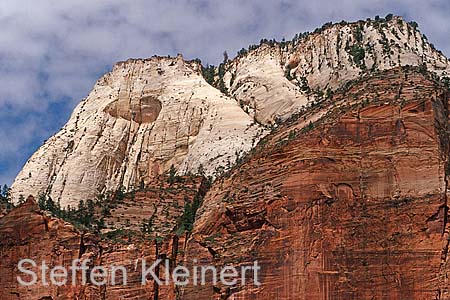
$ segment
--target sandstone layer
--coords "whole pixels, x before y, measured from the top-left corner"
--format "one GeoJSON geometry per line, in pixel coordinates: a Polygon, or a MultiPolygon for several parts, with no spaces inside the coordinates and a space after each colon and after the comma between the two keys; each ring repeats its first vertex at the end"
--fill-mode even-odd
{"type": "Polygon", "coordinates": [[[450,76],[450,62],[441,52],[435,49],[414,25],[406,22],[400,17],[394,17],[388,21],[361,21],[353,23],[342,23],[331,25],[325,25],[314,33],[298,37],[292,41],[279,43],[263,42],[260,46],[246,54],[239,56],[227,65],[227,72],[224,78],[230,94],[234,97],[255,116],[258,121],[267,124],[273,123],[278,119],[284,120],[294,113],[321,99],[327,91],[333,91],[351,81],[377,70],[385,70],[400,66],[423,66],[441,76],[450,76]]]}
{"type": "Polygon", "coordinates": [[[12,196],[46,193],[64,206],[124,188],[128,193],[121,199],[101,198],[95,215],[105,221],[106,229],[94,234],[41,211],[32,198],[10,212],[2,210],[0,214],[0,280],[0,299],[134,299],[227,300],[310,299],[344,300],[351,299],[450,299],[448,254],[449,246],[448,204],[450,165],[449,88],[438,79],[449,75],[449,61],[430,44],[414,25],[395,17],[387,21],[374,21],[329,25],[314,33],[285,43],[267,43],[227,63],[222,77],[229,96],[209,85],[202,76],[198,62],[188,62],[179,57],[129,60],[118,64],[98,81],[90,95],[79,104],[67,124],[32,156],[14,182],[12,196]],[[67,266],[74,259],[91,259],[92,266],[124,265],[130,273],[128,286],[44,286],[20,287],[16,280],[18,262],[22,257],[67,266]],[[203,265],[232,266],[251,265],[256,259],[262,267],[261,286],[253,286],[252,280],[229,287],[209,282],[204,286],[159,286],[152,280],[141,286],[139,268],[143,259],[169,258],[172,268],[179,263],[191,267],[195,259],[203,265]],[[203,199],[191,233],[181,226],[194,200],[203,199]],[[188,173],[218,175],[208,192],[210,182],[188,173]],[[259,123],[265,125],[277,123],[270,134],[261,140],[267,133],[259,123]]]}
{"type": "Polygon", "coordinates": [[[324,102],[309,114],[300,117],[271,135],[244,164],[240,166],[227,178],[216,182],[206,197],[195,224],[193,238],[189,240],[186,255],[189,259],[196,258],[217,265],[235,265],[250,264],[257,259],[262,266],[261,287],[251,285],[227,287],[210,285],[204,288],[186,288],[183,299],[306,299],[449,299],[448,284],[448,167],[450,134],[448,126],[448,104],[450,93],[430,79],[413,71],[397,69],[374,77],[354,86],[347,92],[324,102]],[[328,112],[318,120],[311,123],[324,109],[328,112]]]}
{"type": "Polygon", "coordinates": [[[450,134],[448,120],[449,90],[438,83],[428,74],[420,74],[412,67],[383,72],[354,84],[346,91],[322,102],[307,113],[292,118],[262,141],[255,150],[226,176],[218,179],[206,195],[197,216],[192,235],[176,233],[184,204],[205,191],[197,178],[183,178],[177,183],[167,183],[167,178],[144,187],[142,191],[128,194],[120,203],[115,203],[106,226],[134,230],[138,224],[155,215],[153,233],[144,236],[130,232],[111,236],[105,240],[91,234],[81,232],[69,224],[40,211],[31,199],[0,219],[1,272],[6,275],[0,281],[0,297],[8,299],[260,299],[450,299],[448,288],[448,182],[450,134]],[[26,288],[17,285],[17,261],[23,257],[68,266],[73,258],[92,259],[92,265],[109,266],[113,264],[126,266],[129,276],[128,286],[104,286],[46,287],[41,284],[26,288]],[[178,287],[157,285],[152,280],[141,286],[140,264],[144,258],[150,261],[160,258],[169,258],[172,267],[180,263],[190,267],[195,259],[203,265],[232,266],[248,265],[257,259],[262,268],[260,279],[262,286],[254,286],[250,277],[245,285],[237,284],[231,287],[216,285],[178,287]]]}
{"type": "MultiPolygon", "coordinates": [[[[96,212],[96,218],[105,218],[106,227],[101,235],[90,233],[40,210],[34,199],[30,197],[27,201],[0,219],[0,285],[0,299],[5,300],[25,299],[30,300],[72,300],[125,299],[136,300],[159,299],[172,300],[177,298],[178,288],[172,285],[160,286],[150,277],[142,284],[142,264],[145,259],[147,268],[158,259],[168,259],[172,268],[183,260],[187,233],[178,231],[184,207],[196,197],[202,197],[205,192],[205,182],[199,178],[187,177],[177,177],[178,182],[168,184],[166,178],[156,179],[142,190],[125,195],[123,199],[110,201],[106,215],[100,211],[96,212]],[[111,282],[111,276],[107,285],[99,287],[91,283],[88,274],[86,285],[82,284],[82,272],[77,270],[75,285],[71,282],[72,274],[70,270],[72,261],[80,258],[79,266],[86,260],[90,271],[96,266],[101,266],[111,274],[113,265],[126,267],[127,280],[125,286],[123,273],[118,272],[115,286],[111,282]],[[50,285],[44,284],[39,268],[43,261],[50,267],[61,266],[68,270],[68,284],[59,287],[50,283],[49,270],[45,279],[50,285]],[[38,274],[37,284],[30,286],[20,286],[16,278],[19,274],[26,281],[32,279],[18,270],[18,262],[23,258],[31,259],[40,266],[31,269],[38,274]],[[141,231],[141,226],[151,221],[151,227],[144,235],[141,231]]],[[[162,264],[155,272],[164,275],[165,269],[162,264]]]]}
{"type": "Polygon", "coordinates": [[[180,55],[176,58],[156,57],[144,60],[129,60],[115,65],[113,71],[102,77],[96,84],[89,96],[79,104],[66,125],[33,154],[17,177],[11,190],[16,201],[20,195],[26,196],[46,193],[64,206],[77,204],[79,200],[93,199],[101,192],[114,191],[122,186],[128,191],[167,171],[173,164],[179,173],[197,173],[200,168],[209,175],[213,175],[216,169],[225,168],[233,163],[239,155],[250,150],[258,140],[263,131],[239,106],[234,100],[225,96],[206,82],[199,71],[198,63],[184,61],[180,55]]]}
{"type": "Polygon", "coordinates": [[[98,193],[115,190],[122,186],[127,190],[131,190],[142,182],[148,182],[174,165],[180,174],[195,173],[201,168],[209,175],[218,175],[232,166],[239,157],[250,150],[265,133],[260,125],[272,125],[310,107],[353,80],[378,71],[406,65],[420,66],[442,77],[450,75],[450,61],[429,43],[416,27],[394,16],[390,21],[365,21],[328,25],[311,34],[280,43],[265,43],[244,55],[240,55],[224,66],[223,83],[230,98],[207,83],[202,76],[201,67],[197,61],[186,62],[182,57],[170,58],[135,59],[117,64],[112,71],[101,78],[87,98],[78,105],[67,124],[44,144],[28,161],[13,183],[12,190],[13,198],[17,201],[20,195],[25,196],[46,193],[64,206],[95,197],[98,193]]]}

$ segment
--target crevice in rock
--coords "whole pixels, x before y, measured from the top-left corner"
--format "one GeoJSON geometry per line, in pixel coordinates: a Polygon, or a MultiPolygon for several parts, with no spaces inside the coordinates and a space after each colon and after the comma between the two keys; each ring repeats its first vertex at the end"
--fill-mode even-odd
{"type": "Polygon", "coordinates": [[[49,230],[49,226],[47,217],[44,215],[43,214],[43,218],[45,230],[47,233],[49,230]]]}
{"type": "Polygon", "coordinates": [[[450,150],[449,146],[450,144],[449,115],[448,103],[449,97],[449,93],[444,93],[433,102],[433,109],[435,117],[435,130],[439,140],[439,148],[442,159],[444,163],[444,174],[443,178],[444,182],[443,203],[440,208],[439,211],[443,210],[443,222],[441,235],[444,240],[444,245],[441,252],[441,261],[439,269],[438,286],[436,299],[439,300],[444,299],[448,284],[448,276],[447,271],[448,267],[449,249],[450,240],[449,233],[447,229],[448,223],[448,215],[449,211],[448,202],[448,197],[447,195],[449,186],[448,182],[448,178],[450,175],[450,150]]]}
{"type": "MultiPolygon", "coordinates": [[[[442,210],[446,211],[446,204],[442,204],[434,214],[427,218],[426,222],[430,222],[438,220],[442,210]]],[[[444,219],[445,221],[445,217],[444,215],[444,219]]],[[[447,209],[448,211],[448,208],[447,209]]]]}
{"type": "Polygon", "coordinates": [[[195,242],[203,248],[207,250],[213,259],[218,259],[219,257],[219,253],[206,243],[201,241],[197,241],[195,242]]]}
{"type": "MultiPolygon", "coordinates": [[[[159,298],[159,285],[157,281],[155,279],[154,284],[154,291],[153,300],[158,300],[159,298]]],[[[155,240],[155,256],[156,260],[160,258],[159,248],[158,241],[155,240]]],[[[160,264],[158,264],[155,268],[155,274],[158,279],[160,276],[160,264]]]]}
{"type": "Polygon", "coordinates": [[[80,237],[79,254],[78,259],[81,259],[82,255],[86,252],[86,247],[84,243],[84,234],[81,234],[80,237]]]}
{"type": "Polygon", "coordinates": [[[174,264],[175,265],[176,265],[178,252],[179,246],[179,237],[176,235],[174,235],[172,239],[172,250],[171,257],[174,264]]]}
{"type": "Polygon", "coordinates": [[[212,247],[208,246],[206,246],[207,249],[210,254],[215,258],[218,256],[218,252],[213,249],[212,247]]]}

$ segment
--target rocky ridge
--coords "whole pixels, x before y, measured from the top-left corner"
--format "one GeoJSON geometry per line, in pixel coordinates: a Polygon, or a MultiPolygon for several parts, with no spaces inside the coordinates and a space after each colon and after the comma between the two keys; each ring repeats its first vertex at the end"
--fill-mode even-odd
{"type": "MultiPolygon", "coordinates": [[[[417,32],[414,26],[394,16],[391,20],[328,25],[320,31],[286,44],[264,45],[226,64],[222,79],[231,98],[214,89],[201,78],[199,64],[180,59],[156,58],[149,60],[133,60],[123,64],[124,74],[117,73],[122,64],[96,84],[93,95],[105,87],[108,91],[117,81],[129,84],[129,63],[138,65],[139,74],[148,66],[150,77],[165,76],[162,85],[172,88],[182,77],[186,85],[172,91],[181,95],[192,87],[191,76],[198,80],[204,101],[210,92],[226,103],[245,117],[249,143],[247,156],[239,156],[234,164],[218,154],[215,162],[201,164],[209,175],[218,161],[226,172],[217,178],[206,194],[203,180],[190,176],[177,182],[161,178],[160,173],[175,165],[179,173],[200,171],[200,165],[188,160],[205,127],[201,125],[192,146],[182,153],[167,150],[162,139],[159,145],[166,162],[155,162],[149,152],[132,163],[124,158],[123,178],[127,178],[131,192],[121,202],[111,202],[112,208],[105,217],[109,239],[83,231],[38,209],[31,199],[0,219],[0,271],[9,274],[0,281],[0,297],[7,299],[185,299],[439,299],[450,299],[448,287],[448,250],[449,244],[448,207],[449,146],[450,142],[449,111],[450,88],[440,80],[447,75],[448,61],[417,32]],[[67,265],[73,257],[91,258],[96,265],[120,264],[130,270],[132,281],[127,287],[44,287],[20,288],[15,279],[17,260],[22,257],[51,260],[54,264],[67,265]],[[201,287],[158,286],[151,282],[145,286],[140,285],[136,264],[143,258],[155,259],[167,257],[175,266],[178,262],[190,267],[194,259],[205,264],[240,266],[258,260],[262,266],[261,287],[238,284],[231,287],[209,284],[201,287]],[[200,195],[203,200],[191,231],[180,230],[187,204],[200,195]],[[385,53],[386,43],[371,44],[384,34],[399,35],[400,26],[407,45],[399,44],[401,50],[385,53]],[[272,124],[272,132],[252,147],[264,134],[257,122],[272,124]],[[345,41],[339,54],[330,51],[334,46],[332,37],[345,41]],[[139,232],[140,225],[151,220],[152,232],[139,232]],[[152,64],[163,60],[161,71],[152,64]],[[174,63],[179,65],[174,73],[170,73],[174,63]],[[239,82],[247,86],[242,91],[239,82]],[[126,171],[131,166],[138,171],[126,171]],[[364,57],[360,49],[364,45],[364,57]]],[[[128,128],[156,126],[164,111],[176,98],[165,101],[166,89],[157,97],[150,93],[135,96],[100,97],[86,114],[74,123],[90,117],[111,120],[128,128]]],[[[37,166],[52,157],[51,161],[60,162],[59,151],[68,141],[56,145],[57,134],[29,164],[37,166]]],[[[23,170],[22,191],[32,190],[34,171],[23,170]]],[[[103,132],[94,144],[113,143],[112,132],[103,132]]],[[[96,178],[109,178],[111,167],[97,169],[96,178]]],[[[87,181],[83,188],[96,187],[95,193],[112,189],[87,181]]],[[[122,152],[133,158],[134,148],[127,146],[122,152]]],[[[76,186],[72,191],[81,193],[84,200],[88,193],[76,186]]],[[[78,110],[82,112],[91,106],[81,103],[78,110]]],[[[71,167],[80,162],[78,153],[73,159],[71,167]]],[[[136,134],[136,140],[149,138],[146,134],[136,134]]],[[[212,135],[218,146],[224,138],[212,135]]],[[[389,47],[394,47],[396,40],[387,38],[389,47]]],[[[163,122],[169,122],[174,114],[167,114],[163,122]]],[[[83,165],[90,173],[92,161],[83,165]]],[[[70,204],[77,198],[67,195],[70,204]]],[[[79,128],[71,127],[75,137],[79,128]]],[[[223,147],[219,152],[233,153],[223,147]]],[[[234,139],[243,138],[238,131],[234,139]]]]}
{"type": "Polygon", "coordinates": [[[279,119],[284,120],[294,113],[308,107],[349,82],[377,70],[384,70],[402,66],[421,66],[444,77],[450,75],[450,61],[428,41],[426,37],[417,28],[416,23],[408,23],[400,17],[389,17],[389,19],[361,21],[350,23],[327,24],[313,33],[303,34],[287,42],[278,42],[262,40],[260,46],[251,46],[251,50],[240,55],[225,66],[224,83],[230,95],[234,97],[262,124],[273,124],[279,119]]]}
{"type": "Polygon", "coordinates": [[[418,299],[449,299],[448,286],[448,177],[450,132],[448,111],[450,91],[416,69],[405,68],[386,71],[352,85],[348,91],[328,99],[308,113],[291,120],[261,142],[249,159],[224,178],[217,180],[206,197],[197,217],[192,238],[188,242],[186,256],[219,266],[224,264],[241,265],[257,260],[263,265],[262,286],[256,287],[252,285],[189,287],[184,291],[185,299],[418,299]]]}
{"type": "Polygon", "coordinates": [[[98,193],[117,190],[121,187],[130,190],[151,181],[155,177],[169,170],[172,165],[182,174],[202,172],[212,175],[232,164],[238,156],[250,150],[264,133],[264,129],[242,110],[237,103],[206,83],[199,70],[200,66],[195,62],[187,62],[180,56],[176,58],[133,59],[115,65],[113,71],[102,77],[96,84],[89,96],[77,106],[67,124],[44,144],[28,161],[12,185],[12,193],[15,200],[21,195],[25,196],[46,193],[64,206],[78,204],[79,200],[94,199],[98,193]]]}
{"type": "MultiPolygon", "coordinates": [[[[181,227],[187,204],[204,195],[206,182],[199,177],[175,177],[176,181],[169,183],[167,178],[157,177],[145,187],[121,197],[109,201],[110,205],[94,212],[95,218],[104,219],[106,227],[99,232],[92,232],[81,226],[75,226],[41,209],[33,198],[29,197],[25,203],[15,208],[0,220],[0,269],[3,275],[0,281],[0,298],[5,300],[26,299],[50,300],[55,299],[82,299],[86,300],[107,299],[130,299],[134,300],[155,299],[175,300],[178,290],[173,286],[158,286],[152,279],[142,285],[142,260],[150,265],[158,259],[169,259],[173,266],[182,262],[186,243],[189,232],[181,227]],[[80,259],[80,264],[87,260],[90,270],[95,266],[102,266],[110,272],[113,265],[126,267],[127,273],[127,285],[123,285],[123,277],[120,272],[115,285],[109,284],[102,287],[95,286],[89,281],[83,286],[81,272],[76,273],[76,285],[52,286],[45,286],[40,276],[36,285],[30,286],[19,286],[16,277],[19,273],[18,266],[19,260],[26,257],[40,263],[44,260],[48,266],[62,266],[69,270],[73,260],[80,259]],[[143,225],[147,226],[144,231],[143,225]]],[[[162,266],[160,272],[166,272],[162,266]]]]}
{"type": "MultiPolygon", "coordinates": [[[[448,288],[448,176],[450,131],[448,118],[450,91],[427,73],[422,74],[419,68],[408,67],[384,71],[362,79],[317,105],[307,113],[293,117],[260,142],[254,150],[227,174],[214,182],[197,214],[192,233],[177,233],[181,213],[173,211],[165,217],[155,219],[155,231],[141,238],[136,233],[107,242],[89,233],[80,232],[67,223],[41,212],[31,200],[0,219],[1,270],[8,270],[2,282],[1,296],[7,300],[25,296],[29,299],[182,299],[438,299],[449,299],[448,288]],[[67,265],[71,259],[79,257],[92,259],[94,265],[124,264],[131,275],[131,282],[126,288],[109,286],[99,289],[92,286],[71,288],[44,288],[38,285],[28,289],[18,288],[13,271],[19,257],[30,256],[37,260],[48,259],[55,264],[67,265]],[[178,288],[171,286],[141,285],[135,263],[143,258],[152,260],[159,258],[170,258],[174,265],[181,263],[189,267],[194,259],[205,264],[238,266],[258,260],[262,267],[261,287],[239,285],[226,287],[209,282],[204,286],[178,288]],[[175,224],[167,231],[164,222],[175,224]]],[[[154,183],[130,195],[110,212],[116,220],[134,220],[142,215],[134,206],[143,204],[142,212],[156,204],[160,213],[193,197],[200,188],[197,179],[183,179],[186,184],[185,190],[180,184],[154,183]]]]}
{"type": "Polygon", "coordinates": [[[101,78],[87,98],[78,105],[67,124],[32,156],[18,175],[12,187],[12,194],[15,201],[22,195],[45,193],[66,206],[121,187],[130,190],[169,170],[172,165],[182,174],[204,172],[208,175],[216,176],[227,170],[266,134],[264,127],[271,126],[311,107],[352,81],[380,70],[409,65],[422,67],[444,78],[450,74],[450,61],[430,44],[414,23],[405,22],[402,18],[393,16],[386,19],[324,25],[321,29],[313,33],[296,37],[288,42],[262,41],[261,45],[223,65],[218,69],[220,91],[207,83],[202,76],[202,68],[198,61],[185,61],[182,57],[141,59],[118,63],[111,72],[101,78]]]}

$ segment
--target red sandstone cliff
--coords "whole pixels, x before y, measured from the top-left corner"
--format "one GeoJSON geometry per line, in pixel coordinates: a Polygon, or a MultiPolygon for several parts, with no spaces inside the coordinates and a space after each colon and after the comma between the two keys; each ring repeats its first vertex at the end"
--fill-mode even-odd
{"type": "Polygon", "coordinates": [[[414,71],[397,69],[380,74],[353,86],[346,92],[322,104],[306,116],[293,121],[270,136],[248,161],[234,170],[229,177],[216,182],[206,197],[196,222],[193,238],[189,240],[186,258],[201,258],[215,264],[243,264],[258,260],[262,266],[261,288],[252,286],[188,288],[183,292],[184,299],[387,299],[449,299],[448,284],[448,154],[449,149],[448,112],[449,91],[425,76],[414,71]]]}
{"type": "Polygon", "coordinates": [[[192,235],[174,235],[177,225],[184,202],[202,189],[198,181],[193,180],[185,187],[178,185],[160,188],[156,185],[116,206],[109,221],[115,223],[139,219],[130,225],[131,230],[141,222],[139,215],[149,215],[154,204],[170,213],[158,219],[155,235],[162,235],[165,241],[159,242],[152,236],[136,235],[122,239],[104,241],[91,234],[81,233],[71,225],[41,212],[31,199],[0,219],[1,299],[306,299],[450,299],[448,288],[448,170],[449,148],[448,111],[449,91],[416,69],[405,68],[384,72],[357,82],[347,90],[323,102],[297,118],[293,118],[265,139],[242,164],[234,168],[229,175],[216,181],[206,196],[198,214],[192,235]],[[174,265],[182,261],[189,266],[195,258],[205,264],[238,265],[259,261],[262,267],[261,287],[249,285],[232,287],[212,286],[179,288],[158,286],[151,282],[146,286],[140,285],[139,258],[155,259],[169,257],[174,265]],[[124,264],[130,272],[128,287],[44,287],[39,285],[27,288],[19,287],[16,281],[18,259],[24,257],[65,265],[75,258],[90,258],[98,265],[124,264]]]}
{"type": "MultiPolygon", "coordinates": [[[[85,232],[62,220],[51,216],[46,212],[41,211],[32,197],[28,198],[26,202],[0,219],[0,300],[33,299],[45,300],[54,299],[80,299],[87,300],[110,299],[131,299],[135,300],[154,299],[175,299],[177,290],[174,286],[158,286],[150,277],[146,284],[142,286],[142,260],[146,260],[148,266],[158,259],[169,259],[172,266],[182,260],[186,234],[181,232],[174,233],[179,227],[179,222],[186,202],[205,192],[204,182],[197,178],[179,177],[179,181],[169,185],[166,179],[153,182],[143,190],[127,195],[123,200],[112,203],[106,222],[107,227],[100,236],[85,232]],[[20,286],[16,278],[18,274],[28,281],[32,279],[18,271],[18,262],[24,258],[34,260],[38,265],[44,260],[49,267],[63,266],[69,271],[73,260],[81,259],[80,263],[89,259],[88,265],[90,270],[95,266],[103,266],[110,272],[113,265],[126,267],[127,273],[127,286],[123,285],[122,273],[118,273],[115,286],[109,283],[102,287],[93,286],[87,279],[87,285],[82,285],[81,271],[76,273],[76,286],[71,285],[70,276],[68,285],[59,287],[53,285],[45,286],[39,273],[37,284],[27,287],[20,286]],[[152,220],[152,231],[144,235],[140,231],[140,226],[148,220],[152,220]]],[[[159,272],[164,273],[163,265],[159,272]]],[[[40,272],[36,267],[34,272],[40,272]]]]}

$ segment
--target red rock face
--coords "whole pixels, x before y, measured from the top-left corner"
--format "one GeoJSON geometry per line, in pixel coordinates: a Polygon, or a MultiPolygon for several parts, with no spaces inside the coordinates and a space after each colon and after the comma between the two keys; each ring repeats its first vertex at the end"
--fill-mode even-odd
{"type": "MultiPolygon", "coordinates": [[[[336,109],[317,123],[314,129],[285,141],[269,140],[268,145],[227,178],[216,183],[206,198],[187,252],[186,258],[201,258],[217,265],[230,264],[239,265],[258,260],[262,267],[261,286],[246,285],[229,288],[209,285],[202,289],[188,288],[184,292],[185,299],[409,299],[448,299],[447,265],[448,239],[447,213],[448,127],[448,106],[449,94],[421,75],[395,70],[369,80],[353,87],[343,96],[349,104],[345,109],[337,109],[341,96],[335,97],[327,110],[336,109]]],[[[301,123],[300,119],[273,136],[285,136],[301,123]]]]}
{"type": "Polygon", "coordinates": [[[130,228],[135,228],[154,213],[153,204],[158,205],[155,235],[162,233],[165,241],[159,242],[154,235],[104,241],[90,234],[81,234],[69,224],[40,212],[32,200],[0,219],[0,273],[0,299],[184,299],[188,300],[217,299],[325,299],[329,300],[368,299],[450,299],[448,288],[448,203],[449,145],[448,110],[449,92],[424,75],[408,69],[395,69],[361,81],[344,93],[325,101],[303,116],[279,128],[260,145],[248,159],[228,176],[217,180],[207,194],[199,211],[192,235],[179,237],[173,234],[185,200],[204,188],[195,179],[185,188],[177,186],[150,189],[125,200],[111,211],[112,216],[105,221],[123,225],[126,218],[131,219],[130,228]],[[94,265],[124,265],[128,271],[128,286],[84,287],[19,287],[16,280],[18,260],[24,257],[68,266],[73,258],[92,259],[94,265]],[[168,257],[173,267],[181,262],[190,267],[195,258],[202,265],[250,265],[256,259],[262,268],[259,279],[261,286],[253,285],[251,272],[246,275],[247,284],[228,287],[222,285],[188,286],[184,288],[157,285],[152,280],[141,286],[140,263],[144,257],[149,261],[168,257]],[[166,229],[164,207],[169,212],[168,223],[172,229],[166,229]]]}
{"type": "Polygon", "coordinates": [[[118,228],[140,231],[143,223],[151,222],[153,232],[163,236],[170,235],[177,227],[177,223],[182,215],[186,201],[191,200],[199,193],[205,194],[205,183],[201,177],[188,177],[190,176],[179,177],[179,182],[170,183],[167,177],[160,176],[146,185],[145,189],[128,194],[123,200],[113,202],[110,211],[104,218],[107,228],[118,228]]]}
{"type": "MultiPolygon", "coordinates": [[[[89,256],[96,255],[96,249],[91,249],[90,236],[83,237],[69,224],[58,219],[50,217],[40,212],[38,206],[31,197],[26,203],[11,212],[0,220],[0,238],[1,258],[0,269],[2,273],[0,284],[0,298],[8,300],[19,299],[53,299],[52,296],[60,294],[60,299],[76,299],[80,293],[84,293],[84,289],[75,289],[67,287],[44,286],[41,280],[35,287],[20,287],[15,276],[21,274],[18,269],[18,262],[25,257],[39,262],[44,261],[49,265],[70,265],[71,261],[80,257],[85,253],[89,256]]],[[[24,276],[24,280],[29,280],[29,277],[24,276]]]]}
{"type": "MultiPolygon", "coordinates": [[[[185,235],[175,235],[186,201],[190,201],[197,193],[204,194],[204,186],[198,178],[179,177],[180,181],[169,184],[166,178],[148,185],[144,190],[126,196],[123,200],[113,204],[106,221],[109,232],[113,228],[135,231],[112,234],[108,239],[81,232],[72,225],[41,211],[31,196],[25,204],[16,208],[0,220],[0,299],[4,300],[29,299],[45,300],[50,299],[80,299],[87,300],[110,299],[131,299],[135,300],[154,299],[175,299],[177,290],[173,285],[158,286],[152,278],[142,285],[142,261],[145,260],[148,267],[158,259],[168,259],[173,267],[182,259],[185,242],[185,235]],[[23,258],[32,259],[39,265],[44,260],[49,267],[62,266],[69,271],[73,260],[80,259],[84,261],[90,259],[88,265],[91,269],[95,266],[102,266],[111,274],[111,266],[125,266],[127,273],[127,285],[123,285],[123,277],[121,272],[117,272],[116,285],[109,283],[105,286],[98,287],[90,283],[89,278],[86,285],[83,285],[81,272],[76,273],[76,283],[73,287],[69,278],[69,285],[58,287],[53,285],[45,286],[42,281],[39,268],[32,269],[39,274],[37,284],[27,287],[20,286],[16,277],[20,275],[27,281],[31,279],[18,270],[18,262],[23,258]],[[152,217],[153,231],[145,236],[139,232],[140,224],[152,217]]],[[[164,274],[165,270],[163,265],[159,269],[160,274],[164,274]]],[[[49,270],[46,277],[49,280],[49,270]]]]}

